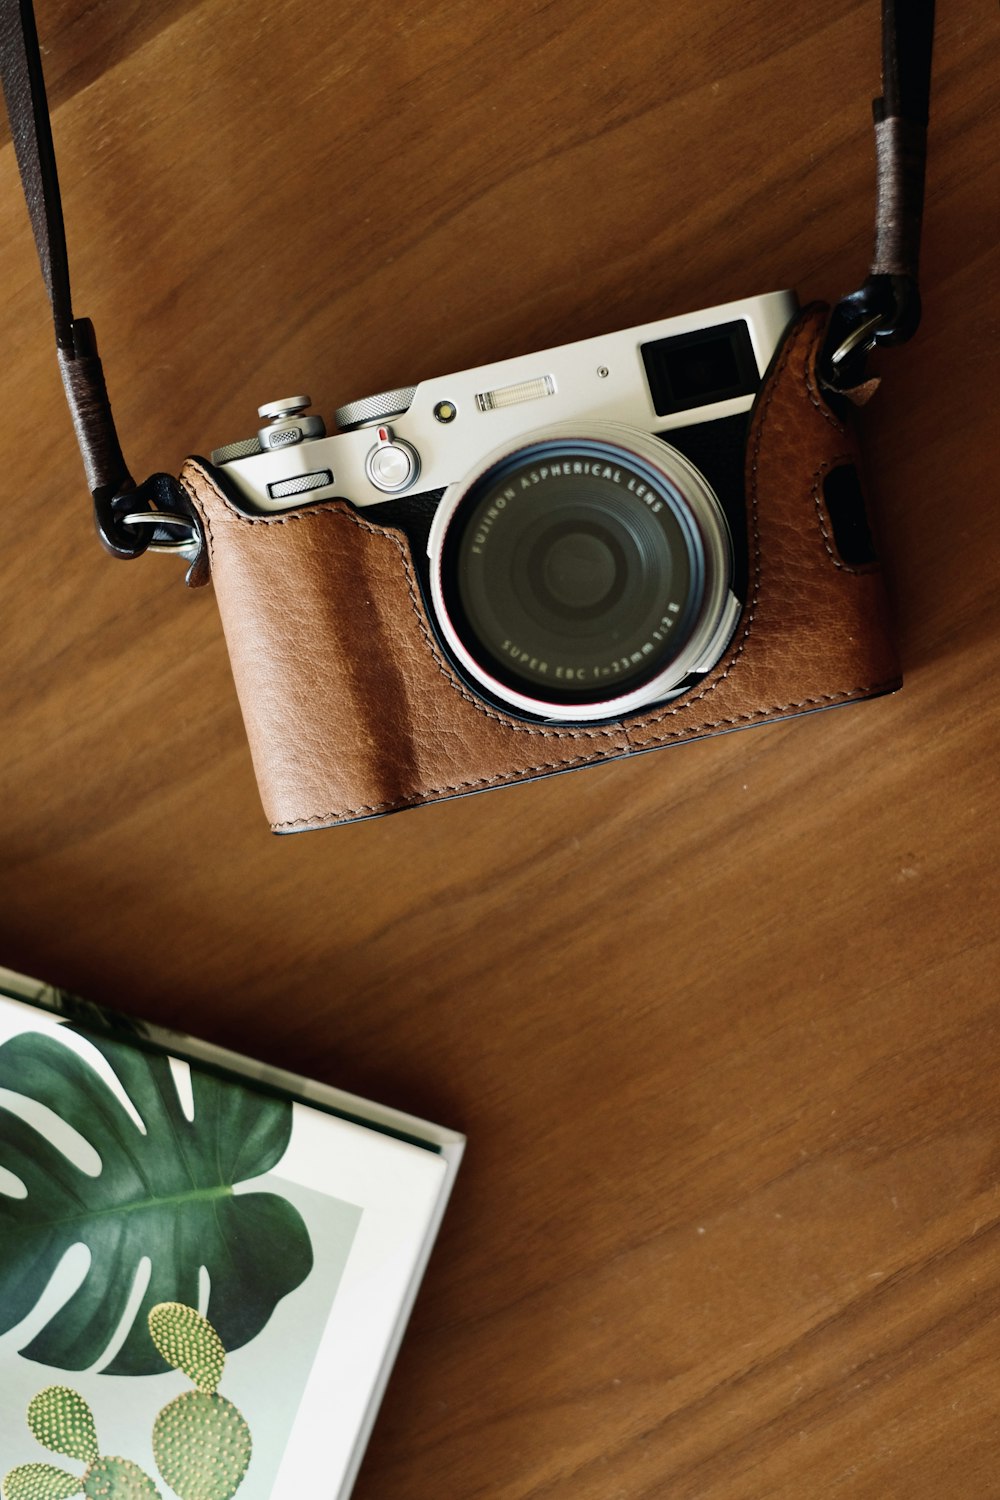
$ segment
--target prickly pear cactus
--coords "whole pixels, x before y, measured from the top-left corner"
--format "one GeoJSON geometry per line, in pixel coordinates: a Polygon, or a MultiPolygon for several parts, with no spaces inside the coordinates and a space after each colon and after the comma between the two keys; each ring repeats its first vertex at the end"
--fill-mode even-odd
{"type": "Polygon", "coordinates": [[[79,1393],[66,1386],[50,1386],[35,1395],[28,1407],[27,1420],[32,1433],[43,1446],[87,1464],[82,1478],[49,1464],[31,1463],[11,1470],[2,1481],[2,1500],[67,1500],[82,1493],[90,1500],[163,1500],[154,1483],[137,1465],[126,1459],[100,1455],[95,1423],[89,1405],[79,1393]]]}
{"type": "Polygon", "coordinates": [[[156,1305],[148,1315],[152,1340],[167,1362],[187,1375],[196,1388],[175,1398],[157,1416],[153,1431],[153,1452],[159,1472],[181,1500],[230,1500],[243,1480],[250,1461],[253,1443],[248,1425],[236,1406],[216,1392],[225,1365],[225,1350],[213,1325],[193,1309],[177,1303],[156,1305]]]}
{"type": "Polygon", "coordinates": [[[3,1500],[67,1500],[82,1493],[82,1480],[71,1474],[50,1464],[37,1462],[18,1466],[7,1473],[2,1482],[3,1500]]]}
{"type": "Polygon", "coordinates": [[[225,1363],[225,1348],[211,1323],[194,1309],[179,1303],[160,1303],[150,1311],[148,1322],[153,1342],[168,1364],[187,1375],[196,1389],[210,1393],[216,1391],[225,1363]]]}
{"type": "Polygon", "coordinates": [[[163,1478],[182,1500],[231,1500],[242,1481],[250,1461],[252,1447],[250,1430],[244,1418],[233,1404],[218,1394],[195,1390],[184,1393],[168,1404],[157,1416],[153,1431],[153,1451],[157,1466],[163,1478]]]}
{"type": "Polygon", "coordinates": [[[154,1484],[139,1466],[129,1460],[109,1456],[100,1458],[89,1467],[84,1478],[84,1493],[88,1500],[161,1500],[159,1492],[154,1484]]]}
{"type": "Polygon", "coordinates": [[[90,1407],[81,1395],[70,1387],[55,1385],[46,1388],[34,1396],[28,1406],[27,1419],[31,1432],[42,1446],[52,1451],[90,1464],[100,1455],[94,1419],[90,1407]]]}
{"type": "MultiPolygon", "coordinates": [[[[167,1363],[188,1376],[196,1389],[182,1393],[159,1412],[153,1427],[153,1453],[162,1476],[181,1500],[231,1500],[246,1474],[253,1446],[249,1426],[234,1404],[216,1392],[225,1364],[225,1349],[214,1327],[194,1309],[174,1302],[154,1306],[149,1315],[149,1331],[156,1347],[167,1363]]],[[[49,1464],[30,1463],[11,1470],[1,1483],[2,1500],[68,1500],[83,1493],[87,1500],[163,1500],[153,1481],[131,1460],[101,1454],[93,1414],[84,1398],[67,1386],[51,1386],[38,1393],[29,1404],[27,1419],[32,1433],[43,1446],[87,1464],[82,1478],[49,1464]]]]}

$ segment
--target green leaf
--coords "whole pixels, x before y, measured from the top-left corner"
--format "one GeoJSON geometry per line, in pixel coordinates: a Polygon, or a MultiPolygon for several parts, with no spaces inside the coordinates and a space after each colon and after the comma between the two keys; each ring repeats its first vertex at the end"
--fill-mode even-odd
{"type": "Polygon", "coordinates": [[[217,1333],[209,1321],[192,1308],[176,1303],[165,1303],[154,1307],[149,1314],[149,1328],[154,1344],[169,1365],[187,1375],[193,1385],[203,1392],[212,1393],[216,1391],[225,1363],[225,1350],[217,1333]]]}
{"type": "Polygon", "coordinates": [[[27,1413],[28,1426],[39,1443],[51,1451],[89,1463],[99,1456],[99,1448],[93,1415],[87,1402],[79,1393],[65,1386],[52,1385],[37,1393],[30,1402],[27,1413]]]}
{"type": "Polygon", "coordinates": [[[234,1185],[262,1174],[278,1163],[289,1143],[292,1105],[191,1065],[194,1120],[184,1115],[166,1058],[98,1035],[86,1034],[113,1069],[146,1128],[142,1131],[92,1066],[55,1037],[27,1032],[0,1046],[0,1085],[49,1107],[89,1142],[103,1163],[97,1178],[82,1172],[40,1131],[0,1104],[0,1163],[24,1182],[28,1195],[20,1200],[0,1194],[0,1335],[18,1323],[34,1308],[67,1248],[82,1242],[92,1257],[84,1282],[21,1353],[27,1358],[66,1370],[87,1369],[102,1357],[121,1323],[141,1258],[151,1258],[151,1279],[122,1346],[104,1372],[125,1375],[161,1373],[167,1367],[151,1342],[146,1321],[151,1308],[162,1301],[198,1305],[200,1266],[209,1270],[211,1319],[226,1349],[242,1348],[266,1325],[278,1301],[301,1284],[312,1268],[312,1251],[307,1228],[292,1203],[272,1193],[233,1194],[234,1185]]]}
{"type": "Polygon", "coordinates": [[[84,1481],[68,1472],[46,1463],[29,1463],[10,1470],[2,1481],[2,1500],[67,1500],[82,1493],[84,1481]]]}

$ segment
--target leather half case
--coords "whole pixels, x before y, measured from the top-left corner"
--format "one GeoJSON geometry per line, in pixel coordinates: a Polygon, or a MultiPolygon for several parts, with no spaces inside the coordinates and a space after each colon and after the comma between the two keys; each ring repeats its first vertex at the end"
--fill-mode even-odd
{"type": "Polygon", "coordinates": [[[733,641],[715,669],[686,695],[613,723],[568,726],[524,722],[483,701],[456,675],[436,642],[403,535],[377,521],[377,507],[359,511],[345,501],[324,502],[279,514],[244,515],[223,494],[209,465],[189,459],[180,477],[204,525],[213,579],[265,811],[276,833],[313,829],[533,778],[892,691],[901,684],[878,564],[842,548],[827,501],[827,475],[860,466],[854,436],[821,396],[815,364],[826,322],[826,308],[813,306],[792,323],[758,394],[749,429],[745,466],[749,564],[748,598],[733,641]]]}

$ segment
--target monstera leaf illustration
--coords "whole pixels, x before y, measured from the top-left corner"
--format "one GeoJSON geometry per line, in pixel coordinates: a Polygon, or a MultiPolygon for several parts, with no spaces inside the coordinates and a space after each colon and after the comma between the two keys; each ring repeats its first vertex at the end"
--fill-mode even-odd
{"type": "Polygon", "coordinates": [[[143,1132],[93,1067],[55,1037],[29,1032],[0,1045],[0,1087],[34,1100],[55,1112],[97,1150],[102,1166],[96,1178],[81,1170],[39,1129],[0,1104],[0,1163],[22,1180],[27,1197],[0,1196],[0,1335],[18,1323],[35,1306],[67,1248],[81,1242],[91,1252],[86,1279],[21,1353],[28,1358],[66,1370],[83,1370],[102,1357],[122,1320],[141,1258],[149,1256],[152,1274],[124,1341],[104,1372],[125,1375],[159,1373],[168,1367],[150,1343],[146,1317],[162,1301],[198,1306],[200,1266],[209,1271],[209,1315],[227,1350],[242,1347],[265,1326],[279,1300],[302,1283],[313,1265],[308,1229],[292,1204],[271,1192],[234,1193],[234,1185],[264,1173],[282,1158],[291,1133],[291,1104],[191,1066],[194,1120],[184,1115],[167,1059],[97,1035],[87,1037],[109,1063],[143,1123],[143,1132]]]}

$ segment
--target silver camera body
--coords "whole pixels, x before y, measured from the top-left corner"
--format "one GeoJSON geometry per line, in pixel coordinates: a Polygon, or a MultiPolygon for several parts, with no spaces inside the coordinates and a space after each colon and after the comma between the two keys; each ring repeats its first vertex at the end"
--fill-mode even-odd
{"type": "Polygon", "coordinates": [[[782,290],[452,374],[350,403],[335,412],[333,434],[300,396],[261,407],[258,436],[212,452],[233,501],[248,513],[275,513],[340,499],[405,532],[432,621],[452,664],[478,695],[523,718],[572,723],[616,718],[685,691],[720,659],[739,620],[746,589],[743,447],[748,416],[766,369],[798,307],[794,293],[782,290]]]}

